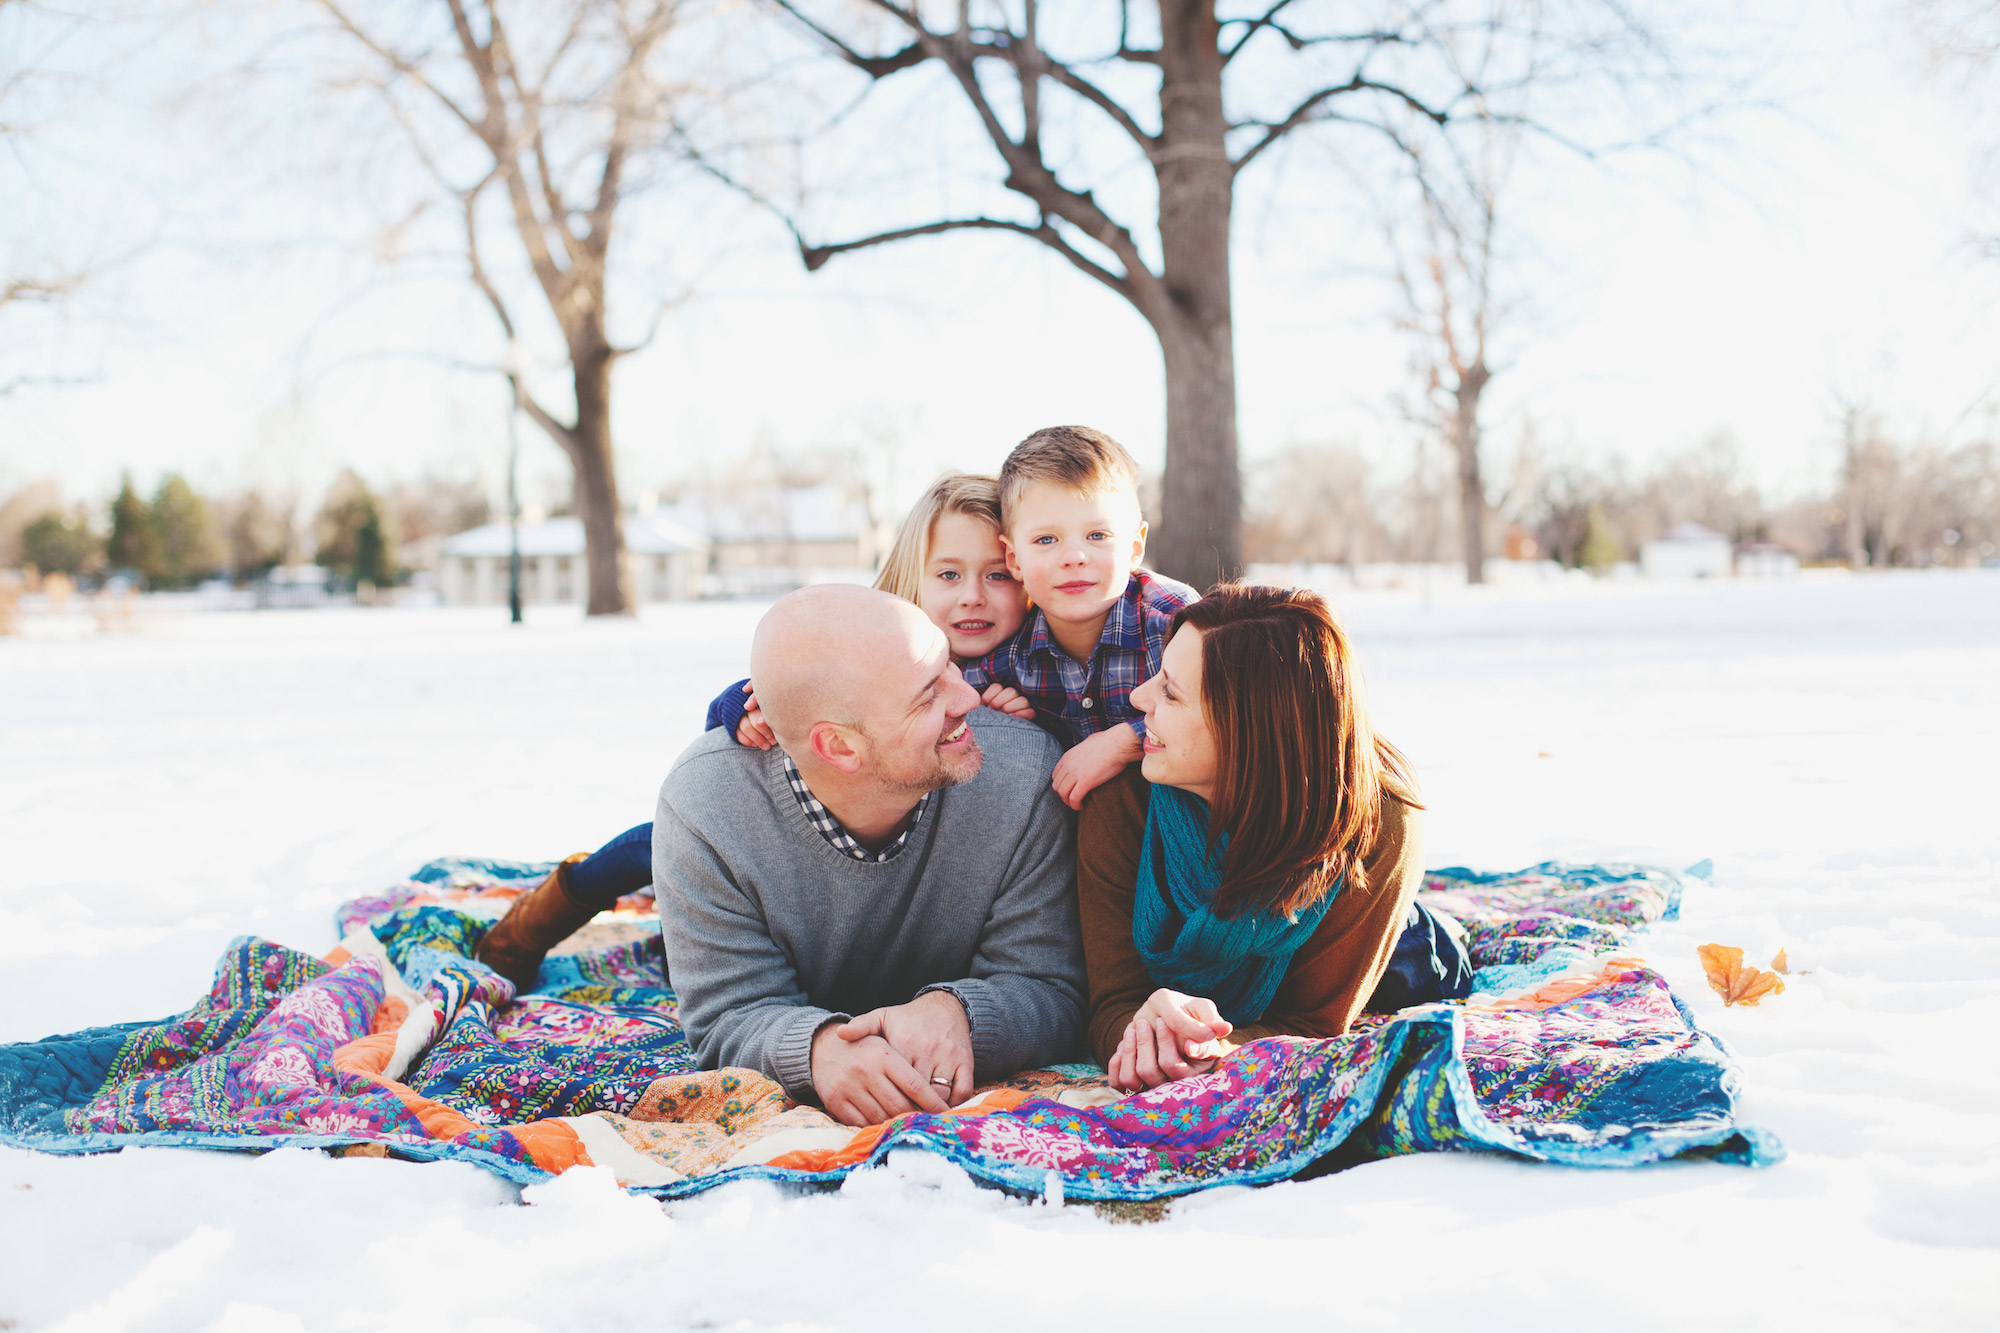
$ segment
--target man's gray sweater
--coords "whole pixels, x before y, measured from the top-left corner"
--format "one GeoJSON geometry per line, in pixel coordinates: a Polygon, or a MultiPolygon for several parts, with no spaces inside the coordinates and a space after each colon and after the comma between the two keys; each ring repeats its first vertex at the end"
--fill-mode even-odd
{"type": "Polygon", "coordinates": [[[678,994],[680,1019],[704,1067],[743,1066],[774,1077],[796,1100],[811,1098],[811,1040],[825,1021],[909,1001],[927,986],[944,986],[966,1005],[979,1082],[1073,1056],[1080,1038],[1085,977],[1075,896],[1072,818],[1049,784],[1061,747],[1033,724],[981,708],[970,716],[985,762],[974,781],[935,792],[896,856],[880,864],[859,861],[834,848],[810,823],[789,786],[780,751],[741,747],[720,729],[705,734],[678,759],[662,786],[653,833],[654,874],[670,982],[678,994]]]}

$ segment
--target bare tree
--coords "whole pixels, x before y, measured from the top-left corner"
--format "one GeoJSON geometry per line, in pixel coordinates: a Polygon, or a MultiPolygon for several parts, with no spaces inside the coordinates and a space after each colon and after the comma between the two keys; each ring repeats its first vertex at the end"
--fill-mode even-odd
{"type": "Polygon", "coordinates": [[[564,452],[573,470],[575,506],[585,531],[589,615],[618,614],[632,610],[610,424],[612,373],[620,359],[647,344],[653,333],[620,345],[611,336],[607,278],[613,240],[642,160],[659,150],[670,92],[659,66],[669,39],[683,19],[678,0],[575,0],[539,5],[491,0],[435,0],[419,5],[362,0],[315,0],[337,29],[367,60],[367,84],[390,108],[413,150],[459,215],[466,273],[491,309],[511,349],[524,336],[528,314],[488,258],[489,231],[505,232],[519,248],[544,312],[559,330],[573,402],[567,413],[531,390],[518,358],[502,366],[517,403],[564,452]]]}
{"type": "Polygon", "coordinates": [[[1461,553],[1469,583],[1483,582],[1491,504],[1484,458],[1486,395],[1526,324],[1521,294],[1532,286],[1523,275],[1530,264],[1519,177],[1532,144],[1548,137],[1533,103],[1574,89],[1577,78],[1552,27],[1559,19],[1558,7],[1535,0],[1486,0],[1481,19],[1437,35],[1438,54],[1467,91],[1464,111],[1442,133],[1404,108],[1385,129],[1396,172],[1349,168],[1357,188],[1387,194],[1383,227],[1402,310],[1398,323],[1412,338],[1413,368],[1425,402],[1417,423],[1444,440],[1456,472],[1461,553]]]}
{"type": "Polygon", "coordinates": [[[1378,499],[1373,493],[1367,459],[1355,449],[1335,443],[1297,443],[1282,450],[1249,474],[1245,527],[1246,559],[1257,561],[1358,564],[1383,557],[1391,547],[1388,529],[1377,515],[1378,499]]]}
{"type": "MultiPolygon", "coordinates": [[[[806,267],[816,270],[837,254],[912,238],[964,230],[1004,231],[1033,239],[1127,302],[1145,319],[1161,348],[1166,392],[1166,468],[1154,558],[1163,570],[1198,584],[1237,573],[1242,563],[1236,372],[1230,256],[1232,212],[1243,173],[1307,127],[1336,123],[1378,128],[1393,108],[1409,109],[1434,130],[1472,112],[1479,94],[1440,53],[1445,35],[1477,22],[1456,0],[1383,0],[1347,11],[1283,0],[1167,0],[1045,7],[1036,0],[848,0],[771,0],[872,85],[934,71],[999,159],[998,192],[989,210],[920,219],[845,240],[798,240],[806,267]],[[1123,146],[1118,162],[1105,162],[1100,140],[1123,146]],[[1145,191],[1129,184],[1133,164],[1144,173],[1145,191]]],[[[1584,0],[1566,7],[1620,16],[1623,7],[1584,0]]]]}
{"type": "Polygon", "coordinates": [[[1502,194],[1513,163],[1519,125],[1488,117],[1472,127],[1470,147],[1454,143],[1435,153],[1420,139],[1398,136],[1410,169],[1412,206],[1399,210],[1388,228],[1396,282],[1406,306],[1400,324],[1412,336],[1414,362],[1430,420],[1424,423],[1445,439],[1456,470],[1461,547],[1468,583],[1483,583],[1488,503],[1482,469],[1483,397],[1498,367],[1493,360],[1494,336],[1508,309],[1497,284],[1502,194]]]}
{"type": "MultiPolygon", "coordinates": [[[[84,15],[29,0],[0,0],[0,154],[19,179],[0,182],[0,197],[7,197],[9,213],[16,218],[28,217],[27,201],[45,190],[38,171],[25,162],[27,145],[39,124],[52,117],[70,114],[76,101],[77,81],[49,67],[53,56],[89,19],[84,15]]],[[[0,272],[0,326],[47,361],[48,329],[37,321],[58,312],[106,272],[133,259],[148,245],[143,241],[120,252],[76,253],[46,252],[31,261],[13,261],[14,272],[0,272]]],[[[84,383],[95,377],[59,367],[0,374],[0,398],[23,389],[84,383]]]]}
{"type": "MultiPolygon", "coordinates": [[[[1935,74],[1958,85],[1971,113],[1975,131],[1986,139],[1976,151],[1974,167],[1976,191],[1989,207],[2000,206],[2000,193],[1994,186],[1995,167],[2000,164],[2000,111],[1991,95],[1991,80],[2000,63],[2000,5],[1991,0],[1910,0],[1910,15],[1920,38],[1926,43],[1935,74]]],[[[2000,226],[1973,237],[1980,254],[1989,259],[2000,258],[2000,226]]]]}

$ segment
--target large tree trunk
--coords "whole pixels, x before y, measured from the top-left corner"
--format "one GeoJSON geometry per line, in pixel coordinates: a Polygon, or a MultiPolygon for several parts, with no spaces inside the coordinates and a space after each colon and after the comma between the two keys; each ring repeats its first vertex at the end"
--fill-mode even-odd
{"type": "Polygon", "coordinates": [[[1159,541],[1152,544],[1149,564],[1200,589],[1238,577],[1242,570],[1240,517],[1241,493],[1237,453],[1235,375],[1227,325],[1217,339],[1174,327],[1159,331],[1165,374],[1167,430],[1159,541]]]}
{"type": "Polygon", "coordinates": [[[1480,395],[1489,376],[1482,361],[1464,371],[1455,390],[1452,441],[1457,456],[1461,511],[1462,547],[1468,584],[1484,583],[1486,503],[1479,461],[1480,431],[1478,417],[1480,395]]]}
{"type": "Polygon", "coordinates": [[[1227,129],[1222,100],[1222,62],[1213,0],[1161,0],[1162,148],[1156,159],[1165,308],[1141,308],[1161,342],[1166,390],[1166,457],[1159,537],[1150,561],[1163,572],[1201,588],[1241,574],[1241,485],[1239,472],[1229,250],[1234,170],[1223,141],[1227,129]]]}
{"type": "Polygon", "coordinates": [[[585,532],[588,586],[587,615],[630,614],[633,603],[612,454],[609,407],[612,354],[607,346],[572,351],[577,415],[569,450],[575,474],[574,503],[585,532]]]}

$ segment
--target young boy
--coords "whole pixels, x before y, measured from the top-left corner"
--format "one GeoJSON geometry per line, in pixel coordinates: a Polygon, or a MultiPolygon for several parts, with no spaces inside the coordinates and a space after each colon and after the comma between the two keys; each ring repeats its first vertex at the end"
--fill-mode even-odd
{"type": "Polygon", "coordinates": [[[1075,810],[1092,790],[1141,756],[1144,719],[1130,703],[1131,691],[1157,671],[1173,615],[1199,595],[1191,588],[1140,567],[1147,530],[1137,496],[1138,469],[1126,450],[1102,431],[1070,425],[1036,431],[1014,448],[999,473],[1002,537],[1010,571],[1023,583],[1035,610],[1014,637],[963,670],[966,681],[981,691],[994,682],[1016,689],[1035,705],[1038,720],[1057,731],[1069,749],[1054,771],[1054,790],[1075,810]]]}

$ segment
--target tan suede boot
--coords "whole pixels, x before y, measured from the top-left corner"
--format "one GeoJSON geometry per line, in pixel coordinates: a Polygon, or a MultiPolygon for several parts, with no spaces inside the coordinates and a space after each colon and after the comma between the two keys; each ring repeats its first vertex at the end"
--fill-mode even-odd
{"type": "Polygon", "coordinates": [[[533,988],[540,964],[549,951],[596,915],[600,908],[579,903],[570,895],[567,880],[568,867],[588,855],[582,852],[566,858],[542,883],[516,900],[505,916],[483,937],[474,954],[478,960],[513,981],[519,993],[533,988]]]}

